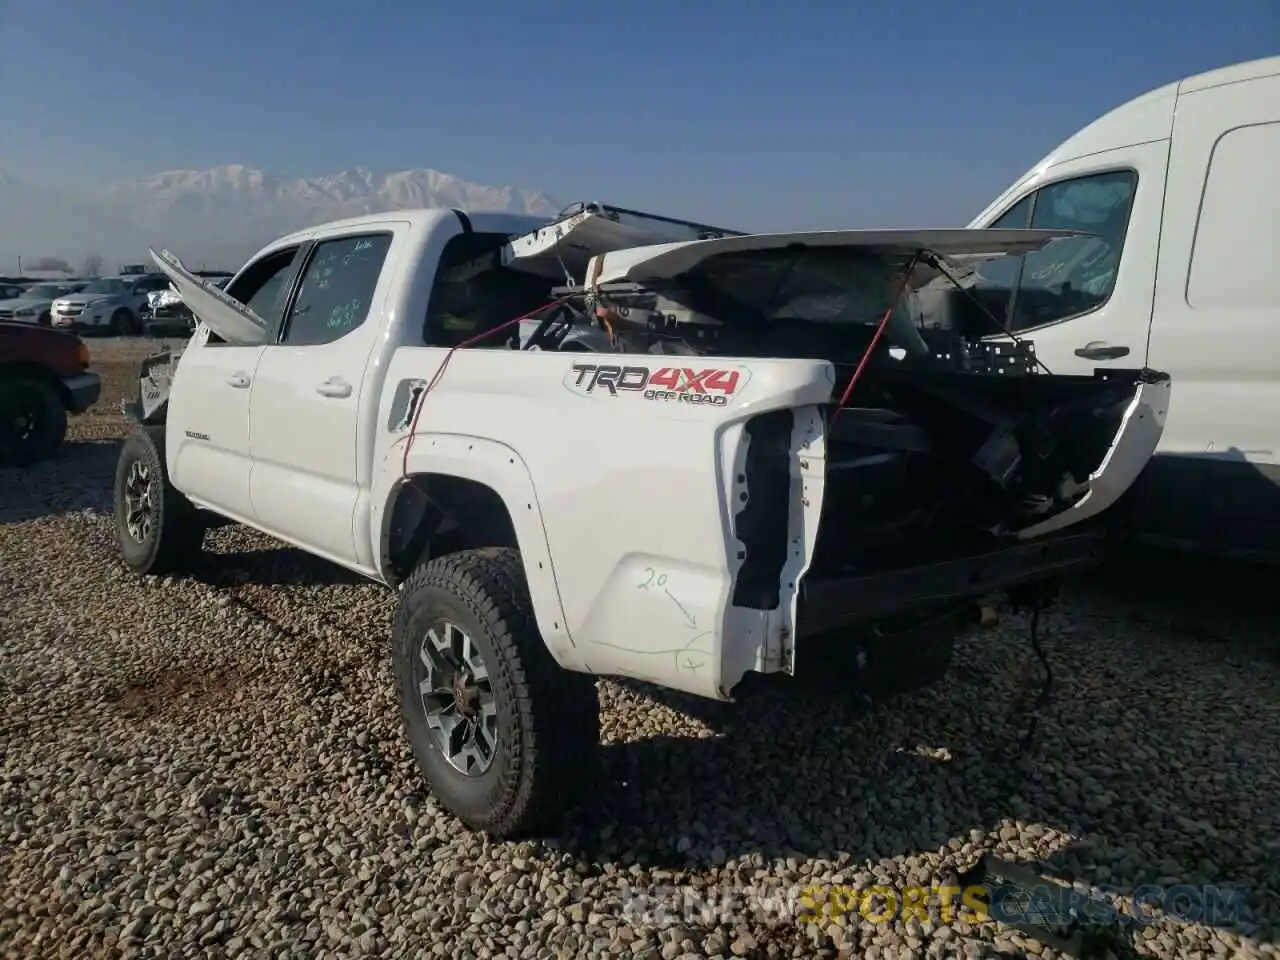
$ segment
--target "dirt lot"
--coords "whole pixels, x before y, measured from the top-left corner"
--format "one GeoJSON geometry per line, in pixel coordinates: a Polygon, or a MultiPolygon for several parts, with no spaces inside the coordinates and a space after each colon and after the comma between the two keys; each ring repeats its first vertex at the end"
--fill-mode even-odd
{"type": "Polygon", "coordinates": [[[116,441],[127,428],[118,410],[145,346],[91,341],[107,389],[99,408],[72,422],[71,441],[57,461],[23,473],[0,473],[0,948],[11,957],[179,956],[700,957],[929,956],[1058,955],[1015,931],[960,910],[881,923],[838,909],[875,884],[902,887],[950,885],[982,852],[1043,861],[1042,872],[1098,892],[1127,911],[1142,884],[1190,884],[1181,920],[1148,903],[1151,925],[1096,927],[1100,956],[1274,956],[1280,915],[1280,683],[1274,582],[1231,567],[1133,560],[1077,584],[1043,630],[1056,690],[1027,751],[1015,750],[1039,676],[1019,618],[966,638],[947,682],[922,694],[868,707],[771,685],[733,705],[694,702],[631,684],[603,681],[603,771],[586,809],[571,814],[559,837],[518,844],[495,843],[461,831],[424,793],[403,743],[386,654],[391,597],[379,588],[234,526],[209,535],[209,563],[193,578],[139,582],[116,563],[109,504],[116,441]],[[1216,927],[1194,915],[1205,884],[1241,887],[1240,899],[1216,927]],[[804,918],[796,895],[805,887],[823,890],[828,916],[804,918]]]}

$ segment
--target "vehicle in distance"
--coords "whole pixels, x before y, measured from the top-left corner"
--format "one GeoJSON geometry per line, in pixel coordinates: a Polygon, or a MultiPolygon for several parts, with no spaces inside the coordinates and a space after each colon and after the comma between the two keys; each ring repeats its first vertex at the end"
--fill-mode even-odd
{"type": "MultiPolygon", "coordinates": [[[[196,325],[195,317],[175,289],[171,287],[150,293],[141,311],[141,316],[144,332],[151,337],[174,336],[190,336],[196,325]]],[[[224,288],[232,276],[201,276],[207,282],[220,289],[224,288]]]]}
{"type": "Polygon", "coordinates": [[[92,281],[75,293],[60,297],[53,302],[51,309],[51,322],[54,327],[67,330],[115,335],[142,333],[140,314],[148,293],[169,287],[169,279],[162,273],[101,278],[92,281]]]}
{"type": "Polygon", "coordinates": [[[0,467],[23,467],[48,459],[56,453],[65,439],[68,415],[82,413],[98,399],[102,387],[98,374],[90,370],[90,353],[83,341],[75,335],[24,323],[0,322],[0,467]]]}
{"type": "Polygon", "coordinates": [[[25,288],[20,296],[7,300],[0,304],[0,321],[10,321],[50,326],[53,301],[60,297],[76,293],[85,287],[85,283],[50,283],[33,284],[25,288]]]}
{"type": "Polygon", "coordinates": [[[435,797],[470,827],[507,837],[542,828],[577,798],[599,741],[597,675],[629,676],[709,698],[729,699],[748,673],[793,673],[806,655],[833,642],[850,651],[850,689],[878,680],[927,682],[946,672],[960,613],[989,592],[1038,582],[1096,560],[1105,539],[1102,517],[1144,467],[1159,439],[1171,387],[1168,376],[1144,369],[1069,377],[1035,373],[1033,345],[988,350],[945,329],[921,330],[895,304],[898,289],[985,258],[1042,249],[1062,235],[1028,230],[835,231],[753,235],[596,204],[581,204],[556,220],[443,210],[401,211],[341,221],[282,237],[250,260],[222,292],[203,282],[167,253],[153,256],[201,324],[180,356],[162,353],[144,362],[133,412],[140,425],[121,450],[114,489],[120,554],[136,573],[174,572],[193,560],[210,523],[243,522],[397,590],[392,653],[408,740],[435,797]]]}

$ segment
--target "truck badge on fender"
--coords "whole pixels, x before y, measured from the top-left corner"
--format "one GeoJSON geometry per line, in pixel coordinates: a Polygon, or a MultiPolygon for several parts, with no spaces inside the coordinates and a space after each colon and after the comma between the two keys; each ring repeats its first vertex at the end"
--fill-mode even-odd
{"type": "Polygon", "coordinates": [[[725,406],[750,380],[750,370],[744,367],[723,368],[663,367],[655,370],[644,366],[600,365],[588,363],[574,363],[564,378],[564,385],[572,392],[587,395],[619,396],[621,392],[639,394],[646,400],[725,406]]]}

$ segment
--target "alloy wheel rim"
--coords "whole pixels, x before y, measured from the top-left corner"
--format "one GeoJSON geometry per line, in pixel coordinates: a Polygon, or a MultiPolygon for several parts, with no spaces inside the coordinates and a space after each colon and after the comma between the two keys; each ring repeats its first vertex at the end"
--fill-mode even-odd
{"type": "Polygon", "coordinates": [[[498,744],[498,713],[487,666],[477,646],[462,628],[449,620],[439,620],[429,626],[419,643],[416,676],[419,696],[426,721],[443,756],[455,770],[468,776],[481,776],[492,766],[498,744]]]}
{"type": "Polygon", "coordinates": [[[126,527],[130,536],[138,543],[144,543],[151,531],[154,520],[155,508],[153,492],[154,486],[149,468],[143,461],[134,461],[130,466],[125,485],[126,527]]]}

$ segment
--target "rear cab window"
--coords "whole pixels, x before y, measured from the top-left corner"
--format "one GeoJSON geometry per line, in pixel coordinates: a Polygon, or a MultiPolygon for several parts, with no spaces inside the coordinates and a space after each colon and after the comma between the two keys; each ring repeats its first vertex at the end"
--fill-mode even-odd
{"type": "MultiPolygon", "coordinates": [[[[549,279],[501,266],[501,250],[510,238],[507,234],[470,232],[454,236],[444,247],[433,285],[423,329],[423,342],[430,346],[456,347],[502,324],[529,313],[549,302],[555,283],[549,279]]],[[[513,328],[473,344],[478,348],[508,348],[519,344],[519,330],[513,328]]]]}

